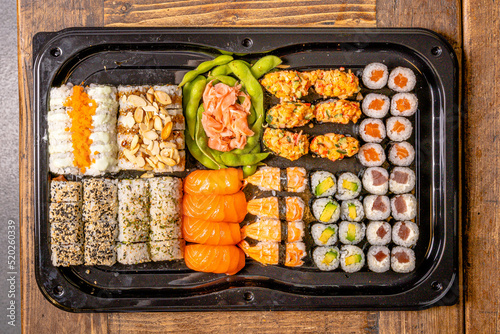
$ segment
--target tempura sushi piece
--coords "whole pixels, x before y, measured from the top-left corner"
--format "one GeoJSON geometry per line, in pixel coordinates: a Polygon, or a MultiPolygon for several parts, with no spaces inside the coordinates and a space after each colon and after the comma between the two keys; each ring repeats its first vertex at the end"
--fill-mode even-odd
{"type": "Polygon", "coordinates": [[[322,223],[327,224],[336,222],[340,217],[340,206],[338,202],[330,198],[320,198],[313,201],[312,207],[312,212],[315,218],[322,223]]]}
{"type": "Polygon", "coordinates": [[[200,196],[196,195],[185,194],[183,198],[183,214],[191,217],[214,221],[222,221],[230,223],[239,223],[243,221],[247,212],[247,204],[245,194],[241,191],[234,194],[226,195],[200,196]]]}
{"type": "Polygon", "coordinates": [[[389,248],[385,246],[371,246],[367,253],[367,259],[368,267],[371,271],[379,273],[385,272],[390,269],[391,261],[389,248]]]}
{"type": "Polygon", "coordinates": [[[419,230],[418,226],[414,223],[410,221],[398,221],[394,226],[392,230],[392,241],[397,245],[407,247],[412,247],[417,243],[419,235],[419,230]]]}
{"type": "Polygon", "coordinates": [[[411,123],[407,118],[403,117],[389,117],[386,122],[387,136],[393,141],[402,141],[406,140],[410,138],[412,134],[413,127],[411,123]]]}
{"type": "Polygon", "coordinates": [[[337,241],[337,234],[338,228],[336,224],[328,224],[328,225],[317,223],[319,224],[313,224],[311,228],[311,234],[314,241],[316,245],[323,246],[329,246],[334,245],[337,241]]]}
{"type": "Polygon", "coordinates": [[[350,221],[357,222],[361,221],[364,217],[365,215],[365,211],[363,207],[363,205],[360,200],[354,199],[349,199],[351,200],[346,200],[342,201],[341,208],[341,219],[344,220],[350,221]]]}
{"type": "Polygon", "coordinates": [[[391,102],[391,114],[394,116],[403,116],[408,117],[413,115],[417,110],[418,104],[418,100],[415,94],[409,93],[398,93],[393,96],[391,102]]]}
{"type": "Polygon", "coordinates": [[[364,142],[380,143],[385,139],[386,135],[386,130],[383,122],[380,119],[368,118],[363,120],[360,124],[359,129],[359,133],[364,142]]]}
{"type": "Polygon", "coordinates": [[[359,141],[353,137],[345,136],[341,134],[328,133],[328,134],[316,136],[311,142],[311,152],[315,153],[319,156],[323,158],[327,158],[332,161],[341,160],[346,157],[351,157],[357,153],[359,149],[359,141]]]}
{"type": "Polygon", "coordinates": [[[403,67],[395,67],[390,73],[388,80],[388,87],[393,90],[397,92],[407,92],[412,91],[416,84],[416,78],[414,73],[411,69],[403,67]]]}
{"type": "Polygon", "coordinates": [[[359,102],[350,101],[346,100],[329,100],[317,104],[314,111],[314,116],[318,122],[332,123],[347,124],[350,122],[357,123],[357,122],[361,116],[361,111],[360,107],[359,102]]]}
{"type": "Polygon", "coordinates": [[[66,224],[70,222],[77,222],[81,221],[82,217],[82,209],[80,203],[75,203],[69,202],[65,203],[61,202],[59,203],[51,203],[49,206],[49,223],[53,224],[57,223],[66,224]]]}
{"type": "Polygon", "coordinates": [[[224,273],[228,275],[233,275],[240,271],[245,266],[245,254],[241,249],[233,245],[219,246],[196,244],[186,245],[184,257],[186,265],[190,269],[201,272],[224,273]],[[211,261],[207,261],[207,259],[211,259],[211,261]]]}
{"type": "Polygon", "coordinates": [[[295,192],[303,192],[307,186],[306,171],[304,168],[296,167],[291,167],[280,170],[279,168],[271,167],[260,167],[257,172],[245,179],[245,182],[251,184],[258,186],[262,190],[267,190],[295,192]]]}
{"type": "Polygon", "coordinates": [[[388,158],[390,162],[397,166],[407,166],[411,165],[414,160],[415,156],[415,150],[411,144],[405,141],[402,142],[394,143],[389,151],[388,158]]]}
{"type": "Polygon", "coordinates": [[[302,241],[304,234],[304,224],[302,221],[286,222],[281,222],[280,220],[272,218],[258,218],[255,222],[245,225],[241,229],[241,238],[243,239],[247,237],[260,241],[270,241],[277,242],[284,241],[289,242],[302,241]],[[285,235],[281,235],[284,230],[285,235]],[[285,227],[281,225],[286,223],[285,227]]]}
{"type": "Polygon", "coordinates": [[[82,183],[73,181],[66,181],[52,180],[50,183],[50,200],[52,203],[63,202],[82,202],[82,183]]]}
{"type": "Polygon", "coordinates": [[[312,83],[308,76],[301,72],[290,70],[292,71],[279,71],[267,73],[260,82],[269,93],[285,101],[300,99],[307,95],[312,83]]]}
{"type": "Polygon", "coordinates": [[[182,237],[187,241],[201,244],[214,245],[234,245],[241,241],[242,237],[240,230],[239,224],[233,223],[208,221],[206,220],[183,216],[182,221],[182,237]]]}
{"type": "Polygon", "coordinates": [[[266,121],[268,125],[274,128],[289,128],[300,127],[305,125],[311,121],[314,117],[314,107],[310,103],[296,102],[284,102],[274,106],[266,112],[266,121]]]}
{"type": "MultiPolygon", "coordinates": [[[[252,246],[246,241],[241,241],[238,245],[245,253],[246,255],[259,262],[265,265],[269,264],[272,265],[278,265],[280,262],[280,244],[277,242],[258,242],[256,245],[252,246]]],[[[306,256],[306,248],[304,242],[285,243],[285,259],[282,260],[285,266],[292,267],[300,266],[304,263],[302,259],[306,256]]]]}
{"type": "Polygon", "coordinates": [[[296,133],[279,129],[266,128],[262,139],[265,145],[273,152],[279,156],[287,159],[293,161],[298,159],[309,152],[309,142],[306,135],[303,135],[302,132],[296,133]]]}
{"type": "Polygon", "coordinates": [[[83,224],[80,220],[76,221],[70,221],[63,223],[50,223],[50,237],[51,243],[64,244],[75,244],[83,242],[83,224]]]}
{"type": "Polygon", "coordinates": [[[339,265],[340,261],[340,252],[338,248],[334,246],[326,246],[322,247],[316,247],[313,252],[312,256],[315,263],[318,268],[323,271],[331,271],[337,269],[339,265]]]}
{"type": "Polygon", "coordinates": [[[352,222],[346,221],[342,221],[339,225],[338,233],[339,239],[343,244],[352,244],[352,245],[360,243],[363,239],[365,235],[366,228],[364,223],[352,222]]]}
{"type": "Polygon", "coordinates": [[[391,255],[391,266],[392,270],[398,273],[407,273],[413,271],[415,268],[415,255],[413,250],[405,247],[397,246],[392,248],[391,255]]]}
{"type": "Polygon", "coordinates": [[[148,245],[145,241],[140,243],[117,243],[116,247],[117,261],[119,263],[128,265],[137,264],[148,262],[152,261],[151,260],[149,252],[148,245]]]}
{"type": "Polygon", "coordinates": [[[382,165],[386,161],[386,157],[385,152],[383,148],[380,144],[374,143],[366,143],[359,149],[358,158],[363,166],[370,167],[378,167],[382,165]]]}
{"type": "Polygon", "coordinates": [[[369,243],[373,245],[388,245],[391,241],[391,226],[388,222],[384,221],[373,221],[368,224],[366,231],[366,236],[369,243]]]}
{"type": "Polygon", "coordinates": [[[325,171],[318,171],[311,174],[311,190],[314,196],[319,197],[326,197],[334,195],[337,189],[337,182],[335,177],[332,173],[325,171]]]}
{"type": "Polygon", "coordinates": [[[108,241],[113,241],[117,239],[118,233],[118,223],[115,221],[89,221],[85,223],[84,230],[85,236],[85,240],[89,242],[108,241]]]}
{"type": "Polygon", "coordinates": [[[347,172],[340,175],[338,179],[338,189],[336,197],[339,200],[348,200],[356,198],[360,193],[362,189],[361,181],[354,173],[347,172]]]}
{"type": "Polygon", "coordinates": [[[366,218],[370,220],[383,220],[387,219],[390,215],[390,201],[387,196],[375,195],[369,195],[365,197],[363,202],[366,218]]]}
{"type": "Polygon", "coordinates": [[[247,209],[249,213],[261,217],[280,219],[283,218],[287,221],[295,221],[302,220],[304,212],[305,205],[303,201],[300,197],[287,197],[283,198],[273,197],[265,197],[263,198],[253,199],[248,202],[247,209]],[[282,213],[284,217],[281,217],[282,213]]]}
{"type": "Polygon", "coordinates": [[[370,93],[365,96],[362,103],[362,108],[365,115],[372,118],[382,118],[386,116],[390,108],[391,104],[390,99],[386,95],[380,94],[370,93]]]}
{"type": "Polygon", "coordinates": [[[66,267],[71,266],[82,265],[84,262],[83,249],[83,245],[79,243],[75,244],[63,244],[51,243],[51,261],[54,266],[61,266],[66,267]]]}
{"type": "Polygon", "coordinates": [[[179,260],[184,258],[185,242],[183,239],[169,239],[171,240],[157,241],[151,241],[148,243],[149,245],[151,260],[155,262],[160,261],[166,261],[179,260]]]}
{"type": "Polygon", "coordinates": [[[96,265],[113,266],[116,262],[116,246],[114,241],[87,241],[86,239],[84,250],[84,259],[85,265],[93,266],[96,265]]]}
{"type": "Polygon", "coordinates": [[[415,196],[411,194],[404,194],[395,196],[391,200],[391,207],[392,215],[396,220],[405,221],[414,219],[416,215],[417,206],[417,202],[415,196]]]}
{"type": "Polygon", "coordinates": [[[187,194],[196,195],[222,195],[233,194],[239,191],[243,185],[243,171],[239,168],[225,168],[218,170],[196,170],[190,173],[184,180],[184,190],[187,194]]]}
{"type": "Polygon", "coordinates": [[[379,167],[370,167],[365,170],[362,178],[363,186],[366,190],[372,194],[379,195],[385,195],[389,188],[389,174],[387,170],[383,168],[379,167]]]}
{"type": "Polygon", "coordinates": [[[346,72],[343,67],[339,69],[329,70],[320,70],[309,72],[309,75],[314,86],[316,93],[324,97],[336,97],[341,99],[345,99],[354,95],[360,91],[359,80],[357,76],[349,70],[346,72]]]}
{"type": "Polygon", "coordinates": [[[365,256],[361,248],[351,245],[344,245],[340,251],[341,255],[340,260],[341,267],[345,272],[350,273],[356,272],[360,270],[364,266],[365,262],[365,256]]]}
{"type": "Polygon", "coordinates": [[[407,193],[413,190],[415,186],[416,181],[415,172],[409,168],[405,167],[395,167],[392,171],[390,175],[389,184],[389,190],[395,194],[400,194],[407,193]]]}
{"type": "Polygon", "coordinates": [[[384,87],[387,83],[389,74],[387,66],[381,63],[374,62],[369,64],[365,67],[363,71],[362,78],[363,83],[367,88],[372,89],[380,89],[384,87]]]}

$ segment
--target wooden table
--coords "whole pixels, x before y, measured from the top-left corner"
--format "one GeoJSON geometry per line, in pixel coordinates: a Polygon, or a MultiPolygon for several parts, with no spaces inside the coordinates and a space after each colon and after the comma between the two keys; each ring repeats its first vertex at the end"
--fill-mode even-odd
{"type": "Polygon", "coordinates": [[[500,286],[498,282],[500,270],[499,250],[500,242],[499,180],[500,106],[500,77],[500,5],[493,0],[433,0],[357,0],[348,2],[343,0],[279,1],[224,1],[220,0],[190,1],[165,1],[156,5],[153,0],[140,0],[135,3],[118,0],[56,0],[50,1],[18,0],[20,102],[20,136],[22,272],[22,323],[24,332],[51,333],[129,333],[151,331],[160,333],[173,332],[202,332],[225,333],[236,331],[278,332],[321,333],[392,333],[411,332],[426,333],[449,332],[492,333],[500,331],[500,286]],[[466,185],[464,194],[466,219],[460,223],[461,237],[461,291],[459,304],[449,307],[436,307],[423,311],[401,312],[240,312],[194,313],[72,314],[57,309],[44,299],[35,282],[33,260],[34,256],[32,188],[33,149],[31,109],[32,67],[31,38],[37,31],[54,31],[73,26],[214,26],[418,27],[429,28],[444,35],[452,45],[461,60],[463,108],[462,122],[464,131],[461,144],[465,152],[462,182],[466,185]]]}

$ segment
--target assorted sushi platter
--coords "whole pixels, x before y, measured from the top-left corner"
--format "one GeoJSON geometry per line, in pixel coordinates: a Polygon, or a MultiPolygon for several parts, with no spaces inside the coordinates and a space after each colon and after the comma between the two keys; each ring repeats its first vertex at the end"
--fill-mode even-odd
{"type": "Polygon", "coordinates": [[[436,34],[414,30],[415,41],[402,40],[395,31],[370,35],[375,42],[368,47],[356,44],[361,32],[346,31],[335,37],[330,30],[287,30],[282,41],[278,31],[239,30],[235,37],[250,36],[254,42],[272,39],[271,47],[226,44],[231,35],[226,31],[198,30],[202,33],[147,28],[140,36],[157,47],[151,48],[133,42],[137,31],[92,30],[86,42],[76,30],[38,35],[35,39],[39,54],[35,67],[36,155],[37,279],[44,294],[57,306],[72,311],[227,309],[315,309],[334,308],[419,308],[456,302],[456,237],[457,153],[454,141],[457,129],[449,126],[456,121],[456,74],[446,66],[454,68],[453,51],[436,34]],[[438,45],[450,53],[438,59],[411,50],[424,48],[423,40],[438,45]],[[49,51],[62,42],[73,45],[58,59],[49,51]],[[114,40],[114,48],[101,43],[106,37],[114,40]]]}

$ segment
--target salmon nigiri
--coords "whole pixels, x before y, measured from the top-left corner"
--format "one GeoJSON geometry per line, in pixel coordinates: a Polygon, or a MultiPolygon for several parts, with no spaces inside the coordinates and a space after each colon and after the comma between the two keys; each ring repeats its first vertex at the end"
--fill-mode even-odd
{"type": "Polygon", "coordinates": [[[286,184],[282,185],[282,177],[280,169],[276,167],[266,167],[258,168],[257,172],[245,179],[245,183],[247,183],[258,186],[262,190],[269,190],[295,192],[301,192],[305,190],[307,184],[306,171],[304,168],[298,167],[290,167],[283,170],[283,172],[286,176],[286,184]]]}
{"type": "Polygon", "coordinates": [[[186,241],[210,245],[234,245],[241,241],[241,237],[239,225],[235,223],[219,222],[208,221],[187,216],[183,216],[182,221],[182,231],[183,237],[186,241]]]}
{"type": "MultiPolygon", "coordinates": [[[[249,237],[255,240],[262,241],[269,241],[278,242],[282,240],[281,229],[281,221],[277,219],[267,218],[259,218],[256,222],[243,226],[241,230],[241,238],[249,237]]],[[[304,223],[301,221],[295,221],[293,222],[287,222],[287,230],[286,232],[287,242],[302,241],[304,234],[304,223]]]]}
{"type": "MultiPolygon", "coordinates": [[[[243,240],[238,245],[243,250],[246,255],[259,262],[265,265],[269,264],[276,265],[279,263],[279,242],[258,242],[255,246],[251,246],[248,242],[243,240]]],[[[304,242],[292,242],[285,245],[286,249],[284,262],[285,266],[293,267],[300,266],[304,263],[302,260],[306,255],[306,248],[304,242]]]]}
{"type": "Polygon", "coordinates": [[[240,191],[230,195],[218,195],[204,196],[185,194],[183,198],[183,214],[189,217],[221,222],[236,223],[243,221],[247,212],[247,204],[244,192],[240,191]]]}
{"type": "Polygon", "coordinates": [[[245,263],[245,256],[242,250],[237,247],[232,245],[224,246],[219,246],[196,244],[190,244],[185,247],[185,253],[184,257],[187,267],[195,271],[217,273],[224,273],[228,275],[234,275],[244,267],[245,263]]]}
{"type": "MultiPolygon", "coordinates": [[[[263,198],[253,199],[248,202],[247,209],[249,213],[257,216],[264,217],[279,219],[280,215],[279,201],[278,197],[265,197],[263,198]]],[[[305,205],[302,199],[298,197],[285,197],[285,216],[287,221],[293,221],[302,220],[305,205]]]]}
{"type": "Polygon", "coordinates": [[[224,168],[226,169],[214,170],[196,170],[190,173],[184,180],[184,192],[192,195],[196,194],[203,195],[221,195],[237,193],[242,187],[243,173],[242,169],[230,168],[224,168]]]}

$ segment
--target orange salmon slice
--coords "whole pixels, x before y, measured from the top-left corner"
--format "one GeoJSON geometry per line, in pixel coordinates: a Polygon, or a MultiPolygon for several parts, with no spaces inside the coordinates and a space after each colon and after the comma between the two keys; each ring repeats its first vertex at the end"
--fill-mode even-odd
{"type": "Polygon", "coordinates": [[[370,80],[376,82],[382,78],[384,73],[384,71],[382,70],[375,70],[371,72],[371,75],[370,80]]]}
{"type": "Polygon", "coordinates": [[[403,159],[409,156],[409,153],[407,149],[401,146],[397,145],[396,146],[396,152],[397,156],[401,159],[403,159]]]}
{"type": "Polygon", "coordinates": [[[403,112],[410,109],[411,107],[409,100],[405,98],[401,98],[396,101],[396,109],[401,112],[403,112]]]}
{"type": "Polygon", "coordinates": [[[379,155],[375,148],[369,148],[365,150],[364,151],[364,155],[366,160],[369,161],[380,161],[379,155]]]}
{"type": "Polygon", "coordinates": [[[393,131],[397,132],[398,133],[399,133],[405,130],[405,125],[402,123],[398,121],[397,120],[394,124],[393,131]]]}
{"type": "Polygon", "coordinates": [[[383,99],[375,99],[371,101],[369,105],[369,109],[377,110],[381,110],[385,103],[383,99]]]}
{"type": "Polygon", "coordinates": [[[409,79],[400,73],[394,78],[394,82],[398,87],[403,88],[407,85],[408,80],[409,79]]]}
{"type": "Polygon", "coordinates": [[[379,128],[379,124],[373,123],[367,123],[365,127],[365,130],[366,134],[372,137],[376,138],[380,138],[381,136],[380,130],[379,128]]]}

